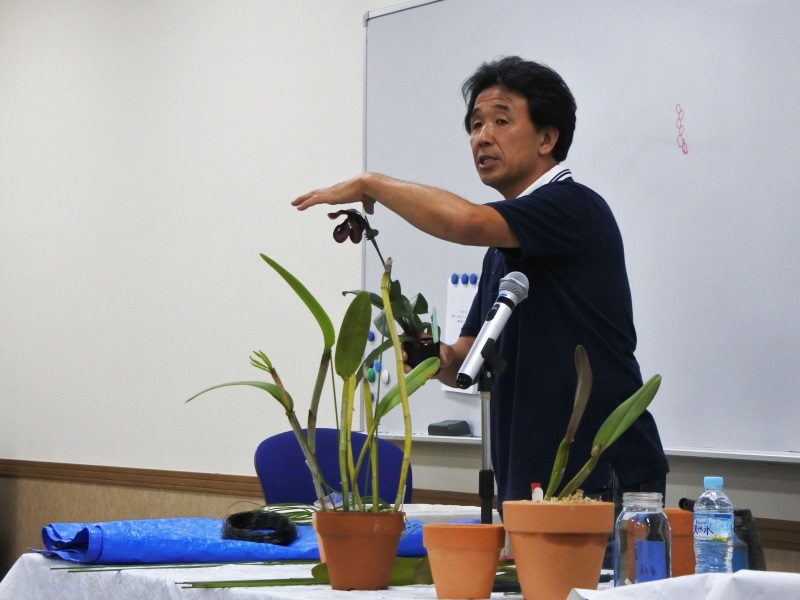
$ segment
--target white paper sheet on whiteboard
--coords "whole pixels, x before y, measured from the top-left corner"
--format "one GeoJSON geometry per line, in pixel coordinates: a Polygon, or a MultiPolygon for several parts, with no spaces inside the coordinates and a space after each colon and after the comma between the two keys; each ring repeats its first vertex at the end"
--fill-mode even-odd
{"type": "MultiPolygon", "coordinates": [[[[442,338],[445,343],[452,344],[458,339],[461,329],[470,309],[475,294],[478,288],[478,277],[468,275],[457,275],[447,281],[447,297],[446,316],[442,338]],[[456,279],[455,284],[452,279],[456,279]]],[[[455,392],[471,394],[478,394],[477,384],[465,390],[442,385],[442,389],[449,392],[455,392]]]]}

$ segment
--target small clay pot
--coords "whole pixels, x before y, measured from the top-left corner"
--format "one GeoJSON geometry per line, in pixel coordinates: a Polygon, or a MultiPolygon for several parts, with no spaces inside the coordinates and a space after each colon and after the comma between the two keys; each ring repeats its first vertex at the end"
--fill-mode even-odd
{"type": "Polygon", "coordinates": [[[486,599],[490,598],[496,575],[500,552],[505,543],[505,532],[501,524],[468,524],[440,523],[423,525],[423,543],[427,551],[437,596],[441,599],[461,598],[478,599],[486,599]]]}

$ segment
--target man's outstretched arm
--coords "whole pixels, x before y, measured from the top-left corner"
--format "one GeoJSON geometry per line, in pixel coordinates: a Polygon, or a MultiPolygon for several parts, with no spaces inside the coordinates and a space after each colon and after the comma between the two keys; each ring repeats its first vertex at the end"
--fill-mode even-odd
{"type": "Polygon", "coordinates": [[[291,202],[300,211],[319,204],[337,205],[342,204],[361,203],[368,214],[372,214],[376,203],[383,205],[421,231],[438,238],[463,245],[503,247],[518,247],[518,241],[500,214],[489,206],[475,204],[442,189],[395,179],[376,173],[364,173],[356,177],[329,187],[308,192],[291,202]]]}

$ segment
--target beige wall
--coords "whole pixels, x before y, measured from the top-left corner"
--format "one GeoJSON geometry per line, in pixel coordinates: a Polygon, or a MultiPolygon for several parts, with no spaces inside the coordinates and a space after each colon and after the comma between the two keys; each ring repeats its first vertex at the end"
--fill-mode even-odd
{"type": "Polygon", "coordinates": [[[171,491],[123,486],[89,484],[31,479],[17,479],[0,477],[0,501],[4,510],[0,516],[0,573],[4,574],[18,557],[30,548],[42,548],[41,528],[51,522],[86,522],[151,518],[182,517],[190,516],[223,518],[229,514],[263,505],[263,498],[171,491]]]}

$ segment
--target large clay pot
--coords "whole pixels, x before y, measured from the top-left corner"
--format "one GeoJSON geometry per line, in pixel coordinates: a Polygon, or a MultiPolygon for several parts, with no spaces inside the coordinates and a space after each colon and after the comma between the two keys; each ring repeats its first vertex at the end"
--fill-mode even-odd
{"type": "Polygon", "coordinates": [[[467,598],[474,599],[486,599],[490,598],[496,575],[500,552],[505,543],[505,532],[503,526],[498,524],[465,524],[442,523],[423,525],[423,543],[427,551],[436,592],[439,599],[467,598]]]}
{"type": "Polygon", "coordinates": [[[677,508],[665,508],[664,511],[670,523],[672,544],[672,555],[671,559],[672,577],[695,574],[695,563],[693,529],[693,512],[677,508]]]}
{"type": "Polygon", "coordinates": [[[572,503],[564,502],[534,502],[522,500],[503,502],[503,521],[511,543],[511,549],[523,595],[526,600],[564,600],[572,588],[597,589],[608,537],[614,528],[614,504],[609,502],[572,503]]]}
{"type": "Polygon", "coordinates": [[[338,590],[380,590],[388,587],[400,537],[405,529],[404,512],[382,512],[378,513],[343,511],[319,511],[314,513],[313,522],[320,546],[325,548],[325,559],[332,588],[338,590]]]}

